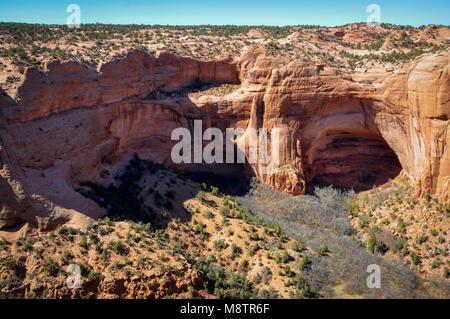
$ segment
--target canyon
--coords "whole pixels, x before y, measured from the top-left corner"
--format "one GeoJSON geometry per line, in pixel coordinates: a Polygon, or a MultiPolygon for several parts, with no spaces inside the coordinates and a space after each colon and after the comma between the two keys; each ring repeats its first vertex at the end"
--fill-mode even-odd
{"type": "Polygon", "coordinates": [[[107,212],[77,191],[86,181],[106,186],[114,182],[114,177],[123,171],[133,154],[182,172],[215,174],[222,177],[256,176],[261,182],[294,196],[306,194],[317,185],[366,190],[382,184],[402,173],[410,179],[417,197],[430,194],[441,202],[449,203],[450,184],[449,123],[450,104],[449,51],[424,54],[402,68],[377,70],[350,74],[336,67],[297,60],[291,61],[275,55],[265,45],[247,50],[238,57],[211,61],[202,61],[165,52],[151,53],[143,49],[129,51],[99,65],[89,65],[73,61],[50,61],[45,63],[42,70],[32,67],[27,68],[16,90],[0,90],[0,204],[0,233],[5,236],[24,235],[53,229],[62,224],[84,228],[107,212]],[[192,131],[194,120],[202,120],[205,128],[216,127],[225,132],[226,128],[259,129],[279,128],[279,167],[273,174],[263,174],[264,163],[243,165],[174,164],[170,158],[171,150],[176,141],[171,140],[172,131],[181,126],[192,131]],[[233,90],[222,94],[215,93],[214,89],[231,83],[233,90]]]}

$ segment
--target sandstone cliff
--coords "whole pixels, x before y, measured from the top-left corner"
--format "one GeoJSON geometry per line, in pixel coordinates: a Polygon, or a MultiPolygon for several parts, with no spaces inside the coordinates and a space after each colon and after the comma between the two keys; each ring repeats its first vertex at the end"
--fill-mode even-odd
{"type": "MultiPolygon", "coordinates": [[[[375,84],[351,81],[342,70],[322,65],[310,65],[299,60],[291,62],[272,56],[269,50],[261,46],[243,54],[239,61],[202,62],[165,53],[153,56],[143,51],[134,51],[95,68],[74,62],[49,62],[42,72],[32,68],[27,69],[18,90],[11,96],[1,91],[0,167],[0,230],[14,232],[32,229],[49,230],[62,223],[83,226],[105,213],[98,205],[74,191],[85,180],[109,185],[135,151],[142,157],[171,166],[170,151],[175,142],[170,139],[172,130],[178,127],[193,129],[193,120],[202,120],[205,127],[217,127],[224,130],[228,127],[280,129],[278,169],[271,174],[262,174],[263,163],[249,165],[250,171],[262,181],[293,195],[303,194],[314,185],[333,185],[366,189],[382,183],[395,176],[403,169],[413,182],[418,196],[429,193],[448,203],[450,188],[450,164],[448,148],[449,112],[449,52],[423,55],[405,68],[383,74],[375,84]],[[207,89],[206,84],[219,85],[223,83],[241,83],[241,88],[225,95],[208,94],[208,89],[201,96],[190,97],[188,88],[207,89]]],[[[211,165],[181,165],[180,170],[215,170],[211,165]]]]}

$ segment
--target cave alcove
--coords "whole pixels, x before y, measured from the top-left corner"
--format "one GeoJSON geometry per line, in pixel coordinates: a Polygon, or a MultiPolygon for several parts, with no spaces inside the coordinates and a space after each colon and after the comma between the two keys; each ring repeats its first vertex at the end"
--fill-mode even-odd
{"type": "Polygon", "coordinates": [[[396,177],[401,172],[402,167],[397,156],[388,144],[378,132],[373,130],[347,127],[348,128],[331,129],[320,135],[313,141],[310,151],[308,152],[307,191],[312,192],[316,186],[322,187],[331,186],[341,189],[352,189],[358,192],[368,190],[383,184],[396,177]]]}

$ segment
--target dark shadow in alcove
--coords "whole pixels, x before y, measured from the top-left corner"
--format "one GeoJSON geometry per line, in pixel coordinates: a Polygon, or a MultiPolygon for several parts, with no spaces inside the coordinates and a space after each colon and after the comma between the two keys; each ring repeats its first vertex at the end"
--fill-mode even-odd
{"type": "Polygon", "coordinates": [[[115,182],[107,186],[99,185],[88,181],[81,183],[76,190],[85,197],[94,201],[101,207],[105,208],[108,217],[115,221],[124,221],[129,220],[137,222],[150,223],[154,229],[163,229],[167,228],[169,222],[174,219],[178,219],[183,222],[189,222],[192,218],[192,211],[187,210],[183,204],[186,200],[194,198],[195,194],[201,190],[199,185],[192,189],[191,193],[179,192],[180,187],[185,183],[185,177],[165,168],[163,165],[157,164],[147,160],[141,160],[136,152],[127,166],[114,177],[115,182]],[[150,205],[148,199],[152,202],[150,205]]]}
{"type": "Polygon", "coordinates": [[[311,164],[311,168],[308,173],[311,179],[307,184],[307,194],[313,193],[315,187],[322,187],[333,186],[339,189],[346,190],[352,189],[358,192],[368,190],[381,185],[396,177],[401,172],[402,168],[397,156],[380,135],[371,133],[363,136],[349,132],[333,132],[325,137],[326,142],[314,151],[314,158],[311,164]]]}
{"type": "Polygon", "coordinates": [[[201,170],[203,166],[209,164],[200,164],[195,171],[191,170],[188,170],[183,174],[187,177],[199,183],[205,183],[209,186],[214,186],[219,188],[221,192],[233,196],[244,196],[250,189],[250,183],[253,173],[247,164],[214,164],[208,169],[201,170]]]}
{"type": "Polygon", "coordinates": [[[218,187],[221,193],[235,196],[247,193],[249,188],[252,172],[246,164],[190,164],[182,169],[165,167],[147,160],[142,160],[136,152],[124,170],[118,173],[114,178],[116,182],[107,186],[102,186],[88,181],[81,183],[76,190],[85,197],[94,201],[100,206],[106,209],[108,216],[116,221],[131,220],[138,222],[150,223],[156,228],[165,229],[170,221],[176,218],[183,222],[191,221],[193,212],[186,208],[183,203],[187,200],[194,198],[197,193],[202,190],[204,182],[207,186],[207,191],[211,191],[211,186],[218,187]],[[199,182],[188,192],[180,190],[188,179],[199,182]],[[153,198],[151,204],[144,204],[144,198],[153,198]],[[153,178],[153,182],[148,180],[153,178]]]}
{"type": "MultiPolygon", "coordinates": [[[[224,146],[222,158],[223,163],[199,163],[183,164],[176,168],[185,176],[190,179],[199,183],[205,183],[209,186],[218,187],[221,193],[233,196],[244,196],[250,189],[251,179],[256,176],[245,158],[245,163],[239,163],[238,156],[239,152],[241,156],[246,157],[238,149],[236,143],[227,141],[228,135],[225,133],[228,123],[225,119],[219,128],[223,133],[224,141],[223,139],[224,146]],[[232,144],[233,148],[228,155],[233,154],[233,159],[230,164],[227,161],[228,144],[232,144]]],[[[208,126],[202,126],[203,131],[210,127],[216,127],[218,123],[211,119],[208,126]]],[[[210,141],[204,141],[203,146],[204,147],[210,141]]],[[[213,110],[208,110],[217,113],[217,109],[213,110]]]]}

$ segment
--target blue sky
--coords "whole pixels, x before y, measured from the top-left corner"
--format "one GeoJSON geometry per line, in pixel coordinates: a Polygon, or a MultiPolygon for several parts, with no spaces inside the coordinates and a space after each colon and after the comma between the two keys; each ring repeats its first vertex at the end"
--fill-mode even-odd
{"type": "Polygon", "coordinates": [[[181,25],[204,24],[270,25],[316,24],[330,26],[340,25],[353,22],[365,22],[370,14],[365,11],[368,5],[374,3],[379,5],[381,9],[381,22],[416,26],[424,24],[435,24],[450,25],[450,0],[430,0],[426,1],[410,0],[352,0],[274,0],[270,1],[262,0],[205,0],[201,1],[197,0],[184,1],[178,0],[71,0],[67,1],[55,0],[0,0],[0,21],[7,22],[19,22],[57,24],[65,24],[67,16],[66,7],[70,4],[78,4],[81,9],[81,23],[146,24],[177,24],[181,25]]]}

